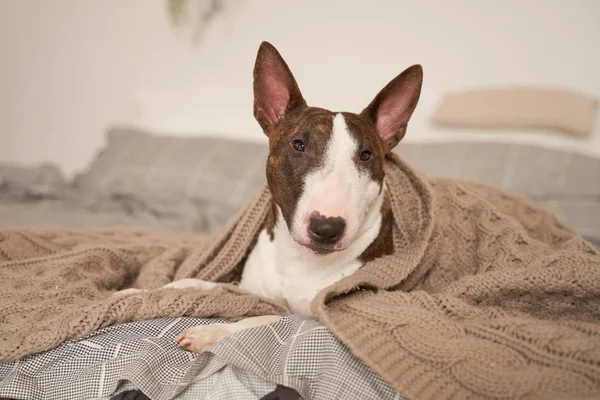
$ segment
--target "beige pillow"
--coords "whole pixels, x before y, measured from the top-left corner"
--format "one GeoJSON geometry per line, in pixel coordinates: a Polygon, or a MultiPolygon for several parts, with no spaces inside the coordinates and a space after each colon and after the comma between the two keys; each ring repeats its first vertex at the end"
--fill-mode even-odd
{"type": "Polygon", "coordinates": [[[459,127],[482,128],[544,128],[582,137],[586,137],[590,135],[594,127],[597,100],[589,96],[571,91],[552,89],[520,88],[508,88],[504,89],[482,89],[447,95],[443,100],[433,119],[435,124],[459,127]]]}

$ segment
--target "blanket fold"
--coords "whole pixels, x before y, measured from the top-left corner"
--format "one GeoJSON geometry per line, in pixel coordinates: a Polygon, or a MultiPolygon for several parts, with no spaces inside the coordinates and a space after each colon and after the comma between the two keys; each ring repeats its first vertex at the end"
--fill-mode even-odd
{"type": "MultiPolygon", "coordinates": [[[[354,274],[320,292],[311,305],[314,313],[353,353],[408,398],[600,398],[600,255],[551,213],[521,197],[483,185],[423,176],[392,154],[386,161],[386,180],[392,203],[394,254],[371,261],[354,274]]],[[[223,234],[211,238],[130,230],[94,231],[0,231],[0,361],[13,360],[55,347],[66,340],[84,337],[100,327],[142,319],[184,316],[238,318],[257,315],[289,313],[284,304],[243,293],[233,285],[206,291],[158,289],[172,280],[192,277],[223,282],[235,282],[240,276],[244,261],[263,226],[272,201],[268,189],[264,187],[252,202],[233,219],[223,234]],[[128,296],[112,296],[115,291],[130,287],[157,289],[128,296]]]]}

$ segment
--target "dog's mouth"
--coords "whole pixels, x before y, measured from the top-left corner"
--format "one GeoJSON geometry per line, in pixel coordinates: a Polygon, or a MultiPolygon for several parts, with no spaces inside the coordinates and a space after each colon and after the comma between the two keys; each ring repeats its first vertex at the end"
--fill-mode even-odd
{"type": "Polygon", "coordinates": [[[305,246],[309,249],[315,254],[320,255],[325,255],[333,253],[336,250],[332,248],[327,248],[315,246],[308,245],[310,246],[305,246]]]}
{"type": "Polygon", "coordinates": [[[319,255],[325,255],[344,250],[334,245],[324,245],[318,244],[311,242],[308,243],[298,242],[300,244],[304,247],[309,250],[314,254],[319,255]]]}

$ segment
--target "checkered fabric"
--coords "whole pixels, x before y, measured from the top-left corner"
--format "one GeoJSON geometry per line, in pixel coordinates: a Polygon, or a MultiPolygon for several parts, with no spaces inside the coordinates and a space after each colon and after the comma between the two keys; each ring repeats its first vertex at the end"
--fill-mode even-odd
{"type": "Polygon", "coordinates": [[[109,399],[117,394],[136,389],[140,390],[151,399],[258,399],[273,391],[277,384],[293,388],[305,399],[334,399],[345,398],[368,399],[401,399],[400,395],[374,372],[357,359],[323,326],[317,320],[294,316],[284,318],[276,324],[247,330],[230,337],[201,355],[186,352],[177,346],[174,339],[177,334],[191,326],[224,321],[195,318],[160,319],[130,323],[104,328],[81,340],[68,342],[53,350],[10,363],[0,363],[0,397],[16,399],[109,399]]]}

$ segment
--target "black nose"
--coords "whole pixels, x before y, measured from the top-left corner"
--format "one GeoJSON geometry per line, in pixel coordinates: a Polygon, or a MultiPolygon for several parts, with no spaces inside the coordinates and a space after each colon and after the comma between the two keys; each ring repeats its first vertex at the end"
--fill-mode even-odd
{"type": "Polygon", "coordinates": [[[345,228],[345,220],[340,217],[326,217],[318,215],[320,216],[311,217],[309,224],[309,233],[312,240],[317,243],[330,245],[336,243],[343,235],[345,228]]]}

